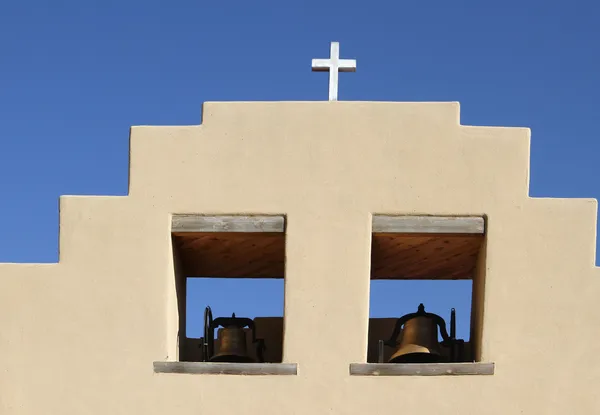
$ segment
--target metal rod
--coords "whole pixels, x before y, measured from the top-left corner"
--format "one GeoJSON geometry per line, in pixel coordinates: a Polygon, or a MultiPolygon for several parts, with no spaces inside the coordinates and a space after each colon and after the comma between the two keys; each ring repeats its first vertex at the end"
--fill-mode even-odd
{"type": "Polygon", "coordinates": [[[450,362],[456,362],[458,359],[456,347],[456,313],[454,308],[451,309],[450,328],[450,362]]]}
{"type": "Polygon", "coordinates": [[[378,363],[383,363],[384,359],[384,342],[383,340],[379,340],[378,343],[378,363]]]}
{"type": "Polygon", "coordinates": [[[456,337],[456,313],[454,308],[452,308],[451,311],[450,331],[450,335],[451,339],[455,339],[456,337]]]}

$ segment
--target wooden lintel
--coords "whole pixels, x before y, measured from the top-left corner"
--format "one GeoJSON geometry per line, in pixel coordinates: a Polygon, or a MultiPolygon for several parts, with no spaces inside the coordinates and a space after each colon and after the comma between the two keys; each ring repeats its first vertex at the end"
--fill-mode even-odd
{"type": "Polygon", "coordinates": [[[154,373],[161,373],[197,374],[214,375],[297,375],[297,364],[293,363],[221,363],[199,362],[154,362],[154,373]]]}
{"type": "Polygon", "coordinates": [[[375,233],[443,233],[466,234],[483,234],[485,226],[483,217],[471,216],[413,216],[373,215],[372,232],[375,233]]]}
{"type": "Polygon", "coordinates": [[[427,363],[423,364],[415,363],[354,363],[350,364],[350,375],[365,376],[447,376],[470,375],[494,375],[494,363],[466,362],[468,363],[427,363]]]}
{"type": "Polygon", "coordinates": [[[285,231],[285,217],[282,215],[248,215],[244,216],[228,215],[210,215],[188,214],[174,214],[172,217],[172,232],[278,232],[280,233],[285,231]]]}

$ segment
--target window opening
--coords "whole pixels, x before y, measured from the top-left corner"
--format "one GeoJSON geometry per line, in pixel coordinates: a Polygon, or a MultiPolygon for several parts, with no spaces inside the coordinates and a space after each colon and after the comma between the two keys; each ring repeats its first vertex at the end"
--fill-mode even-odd
{"type": "Polygon", "coordinates": [[[368,363],[418,363],[467,362],[480,361],[485,270],[485,225],[483,217],[380,216],[374,215],[371,247],[371,288],[367,359],[368,363]]]}
{"type": "Polygon", "coordinates": [[[178,361],[248,363],[277,363],[283,361],[284,318],[283,314],[285,259],[285,218],[281,216],[234,216],[174,215],[172,222],[172,240],[179,322],[178,337],[178,361]]]}

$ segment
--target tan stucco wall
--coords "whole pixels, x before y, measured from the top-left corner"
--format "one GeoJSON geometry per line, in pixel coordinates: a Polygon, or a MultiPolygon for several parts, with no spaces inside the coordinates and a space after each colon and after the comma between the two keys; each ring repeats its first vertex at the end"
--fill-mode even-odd
{"type": "Polygon", "coordinates": [[[206,103],[201,126],[171,127],[138,127],[132,128],[130,194],[126,197],[62,197],[60,203],[60,260],[57,265],[0,264],[0,414],[239,414],[374,414],[395,411],[414,414],[600,414],[600,400],[596,397],[600,378],[600,312],[597,305],[600,271],[594,267],[597,205],[595,200],[537,199],[528,198],[529,129],[460,126],[457,103],[399,103],[309,102],[303,103],[206,103]],[[349,362],[365,362],[368,317],[370,225],[372,213],[488,215],[485,302],[481,359],[497,363],[494,376],[424,377],[349,377],[349,362]],[[287,243],[284,362],[298,362],[298,375],[261,377],[154,374],[153,361],[176,359],[177,314],[169,218],[172,213],[287,214],[287,243]]]}

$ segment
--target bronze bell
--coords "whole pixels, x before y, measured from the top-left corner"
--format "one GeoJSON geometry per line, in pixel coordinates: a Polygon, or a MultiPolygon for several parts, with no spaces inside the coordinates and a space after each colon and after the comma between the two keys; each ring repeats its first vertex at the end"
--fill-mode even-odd
{"type": "MultiPolygon", "coordinates": [[[[435,314],[425,312],[423,304],[420,304],[417,312],[406,315],[397,320],[394,331],[391,337],[386,343],[389,346],[396,347],[398,335],[400,335],[400,339],[399,346],[388,362],[391,363],[435,363],[445,360],[438,339],[438,325],[444,342],[449,343],[453,341],[447,333],[445,321],[439,316],[435,314]]],[[[454,324],[454,309],[452,316],[454,324]]]]}
{"type": "Polygon", "coordinates": [[[246,335],[244,328],[231,326],[223,328],[220,332],[219,340],[220,342],[219,352],[212,357],[209,361],[216,362],[254,362],[254,359],[248,355],[246,335]]]}
{"type": "Polygon", "coordinates": [[[203,361],[218,362],[247,363],[255,362],[255,359],[249,355],[247,348],[247,340],[245,327],[250,328],[252,335],[252,343],[256,345],[256,350],[259,361],[263,361],[262,352],[264,345],[262,339],[256,339],[255,334],[254,320],[247,318],[236,318],[235,313],[229,318],[220,317],[213,320],[210,307],[206,307],[205,314],[205,329],[204,338],[201,339],[203,350],[203,361]],[[219,332],[219,349],[218,353],[214,354],[214,330],[220,326],[224,327],[219,332]]]}
{"type": "Polygon", "coordinates": [[[241,363],[250,362],[254,362],[254,359],[248,355],[246,333],[244,329],[248,325],[253,331],[253,320],[246,318],[237,318],[234,313],[231,318],[218,318],[213,321],[212,329],[217,328],[220,324],[223,328],[219,334],[220,345],[219,352],[210,358],[210,362],[236,362],[241,363]]]}

